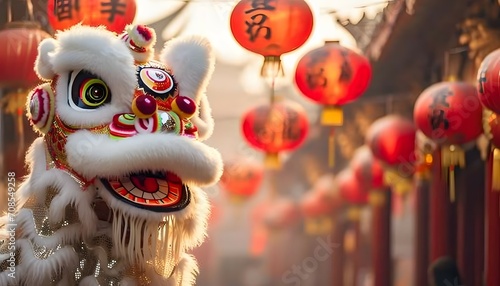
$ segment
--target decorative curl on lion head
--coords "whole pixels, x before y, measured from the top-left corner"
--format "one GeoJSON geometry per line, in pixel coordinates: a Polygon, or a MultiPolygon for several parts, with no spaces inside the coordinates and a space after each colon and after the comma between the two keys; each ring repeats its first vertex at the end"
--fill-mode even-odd
{"type": "MultiPolygon", "coordinates": [[[[34,89],[28,97],[28,117],[35,129],[43,135],[34,142],[26,156],[30,174],[18,190],[18,211],[16,217],[16,278],[9,277],[9,251],[7,242],[0,246],[0,285],[193,285],[197,271],[196,261],[186,252],[202,243],[205,236],[209,205],[206,195],[199,187],[215,183],[221,175],[222,161],[219,152],[201,142],[211,135],[214,124],[205,91],[215,63],[208,41],[198,37],[177,38],[166,42],[158,60],[153,60],[156,37],[153,29],[140,25],[131,25],[119,36],[102,28],[77,26],[57,34],[56,39],[46,39],[40,45],[34,70],[47,82],[34,89]]],[[[4,229],[10,222],[3,221],[4,229]]]]}

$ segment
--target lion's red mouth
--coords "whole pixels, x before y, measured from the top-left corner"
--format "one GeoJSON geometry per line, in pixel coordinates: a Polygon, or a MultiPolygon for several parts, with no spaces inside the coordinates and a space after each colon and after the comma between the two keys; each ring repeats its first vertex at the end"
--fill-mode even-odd
{"type": "Polygon", "coordinates": [[[187,186],[183,185],[181,179],[176,175],[170,172],[157,172],[148,171],[133,173],[128,176],[115,179],[101,179],[101,181],[108,191],[109,191],[118,199],[137,207],[159,212],[168,212],[182,209],[189,204],[189,191],[187,186]]]}

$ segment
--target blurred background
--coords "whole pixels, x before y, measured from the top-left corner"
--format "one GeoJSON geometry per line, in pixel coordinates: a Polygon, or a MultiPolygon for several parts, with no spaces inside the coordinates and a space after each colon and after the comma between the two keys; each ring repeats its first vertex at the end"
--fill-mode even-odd
{"type": "MultiPolygon", "coordinates": [[[[500,285],[498,237],[498,197],[490,198],[487,171],[493,168],[487,160],[491,150],[491,131],[483,130],[482,105],[477,101],[476,86],[478,71],[485,57],[500,47],[499,3],[495,0],[337,0],[257,0],[242,2],[231,0],[63,0],[0,0],[0,170],[0,210],[6,210],[6,172],[15,172],[19,183],[26,172],[24,158],[26,150],[36,137],[25,116],[26,93],[38,83],[31,70],[37,46],[41,38],[54,36],[57,29],[69,26],[76,16],[67,16],[78,4],[83,12],[95,14],[93,25],[99,21],[119,33],[126,23],[148,24],[159,35],[155,50],[160,51],[164,42],[174,37],[197,34],[207,37],[213,45],[216,56],[216,68],[207,90],[215,121],[215,132],[206,143],[220,151],[225,161],[224,175],[219,183],[206,189],[212,205],[208,239],[194,253],[201,267],[197,285],[217,286],[344,285],[429,285],[428,270],[438,258],[448,256],[456,259],[464,285],[500,285]],[[450,84],[445,88],[466,96],[462,102],[443,102],[443,92],[426,89],[437,83],[450,84]],[[295,42],[295,46],[270,51],[262,42],[270,30],[282,43],[295,42]],[[264,23],[265,18],[245,18],[252,7],[263,11],[265,17],[286,13],[286,20],[264,23]],[[429,105],[441,104],[459,106],[447,117],[439,117],[429,105]],[[264,73],[278,56],[281,61],[281,76],[276,68],[264,73]],[[326,86],[327,80],[338,88],[318,93],[318,84],[326,86]],[[447,124],[465,127],[449,135],[447,124]],[[99,10],[106,2],[117,11],[99,10]],[[441,161],[443,152],[458,160],[441,161]],[[23,35],[15,29],[31,30],[23,35]],[[269,59],[262,74],[264,58],[269,59]],[[457,81],[469,86],[454,86],[457,81]],[[456,155],[455,146],[464,152],[456,155]],[[245,36],[260,38],[254,42],[245,36]],[[12,76],[24,77],[17,82],[12,76]],[[321,57],[322,52],[332,56],[321,57]]],[[[459,285],[452,279],[441,285],[459,285]]]]}

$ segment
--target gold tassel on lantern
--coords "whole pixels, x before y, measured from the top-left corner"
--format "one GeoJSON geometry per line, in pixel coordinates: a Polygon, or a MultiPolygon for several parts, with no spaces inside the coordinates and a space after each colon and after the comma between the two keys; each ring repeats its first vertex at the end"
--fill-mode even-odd
{"type": "Polygon", "coordinates": [[[328,143],[329,148],[328,153],[328,164],[330,168],[333,168],[335,163],[335,145],[334,130],[332,127],[329,134],[328,143]]]}
{"type": "Polygon", "coordinates": [[[409,178],[403,177],[397,170],[389,168],[385,169],[383,174],[384,178],[384,184],[391,187],[392,190],[398,195],[399,195],[403,196],[407,194],[411,191],[413,187],[411,177],[409,178]]]}
{"type": "Polygon", "coordinates": [[[386,202],[385,195],[383,192],[383,191],[378,190],[374,190],[369,193],[369,201],[372,206],[381,206],[385,204],[386,202]]]}
{"type": "Polygon", "coordinates": [[[496,191],[500,191],[500,149],[494,148],[493,149],[493,160],[491,177],[492,179],[492,190],[496,191]]]}
{"type": "Polygon", "coordinates": [[[448,179],[448,183],[450,195],[450,199],[453,203],[456,197],[455,182],[455,167],[465,168],[465,153],[463,149],[456,145],[450,145],[442,147],[441,152],[441,162],[443,169],[448,171],[447,175],[448,179]]]}
{"type": "Polygon", "coordinates": [[[277,170],[281,168],[281,161],[278,153],[266,153],[264,162],[266,167],[273,170],[277,170]]]}
{"type": "Polygon", "coordinates": [[[321,124],[324,126],[332,126],[329,136],[328,141],[329,150],[328,151],[328,164],[330,168],[334,167],[335,163],[335,147],[334,134],[334,130],[333,126],[343,126],[343,112],[341,107],[335,106],[325,106],[321,114],[321,124]]]}
{"type": "Polygon", "coordinates": [[[261,68],[261,76],[267,78],[271,78],[273,79],[277,77],[281,77],[284,76],[284,71],[282,65],[281,60],[279,56],[266,56],[265,55],[263,64],[261,68]]]}
{"type": "Polygon", "coordinates": [[[341,107],[335,106],[325,106],[321,114],[321,124],[325,126],[342,126],[343,124],[343,111],[341,107]]]}
{"type": "Polygon", "coordinates": [[[331,217],[327,216],[321,216],[317,217],[311,217],[305,218],[304,224],[305,228],[305,231],[308,235],[315,236],[323,235],[331,233],[334,226],[334,223],[331,217]]]}

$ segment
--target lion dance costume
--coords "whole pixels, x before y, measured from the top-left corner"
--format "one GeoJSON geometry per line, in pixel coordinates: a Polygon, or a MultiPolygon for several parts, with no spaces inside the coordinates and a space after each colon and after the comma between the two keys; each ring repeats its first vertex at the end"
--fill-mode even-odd
{"type": "Polygon", "coordinates": [[[101,28],[75,26],[39,44],[35,70],[46,82],[37,87],[29,94],[27,102],[28,117],[33,126],[42,136],[35,140],[25,157],[30,173],[16,191],[17,211],[15,217],[3,217],[0,247],[0,285],[194,285],[197,272],[196,260],[187,252],[204,241],[210,207],[207,197],[201,187],[215,183],[222,173],[221,154],[202,142],[211,135],[214,123],[205,91],[213,70],[214,57],[207,40],[200,37],[174,38],[165,44],[156,61],[153,49],[156,40],[155,31],[144,25],[129,25],[121,36],[101,28]],[[15,225],[15,254],[7,242],[9,226],[15,225]],[[15,278],[9,271],[13,265],[11,257],[15,257],[15,278]]]}

